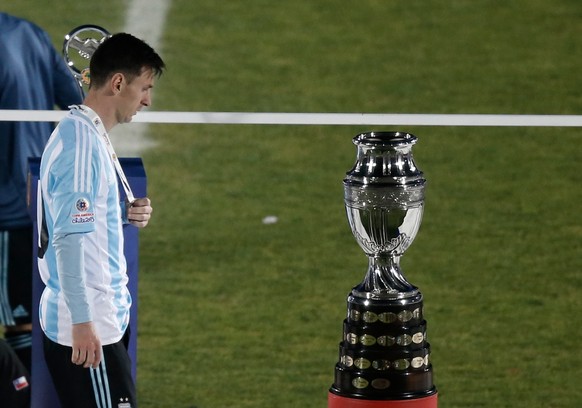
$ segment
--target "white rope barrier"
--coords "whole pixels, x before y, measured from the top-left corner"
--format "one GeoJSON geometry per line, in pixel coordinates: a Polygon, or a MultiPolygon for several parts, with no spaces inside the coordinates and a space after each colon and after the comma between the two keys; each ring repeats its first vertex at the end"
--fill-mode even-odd
{"type": "MultiPolygon", "coordinates": [[[[198,112],[152,111],[150,112],[140,112],[134,117],[134,122],[151,123],[200,124],[250,124],[293,125],[398,125],[431,126],[505,126],[528,127],[582,127],[582,115],[516,115],[494,114],[382,114],[360,113],[280,113],[226,112],[198,112]]],[[[67,111],[22,110],[0,110],[0,121],[43,121],[58,122],[67,111]]]]}

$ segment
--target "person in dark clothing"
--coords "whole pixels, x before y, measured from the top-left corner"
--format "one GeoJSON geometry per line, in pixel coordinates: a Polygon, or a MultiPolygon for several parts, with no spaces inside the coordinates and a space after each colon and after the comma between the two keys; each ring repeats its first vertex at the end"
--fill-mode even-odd
{"type": "MultiPolygon", "coordinates": [[[[4,337],[27,368],[31,371],[32,287],[32,221],[28,213],[26,198],[26,178],[28,157],[40,157],[54,126],[47,122],[22,122],[0,121],[0,323],[5,329],[4,337]]],[[[54,48],[47,33],[38,26],[24,19],[0,12],[0,109],[31,110],[52,110],[56,105],[62,109],[82,102],[82,91],[63,59],[54,48]]]]}

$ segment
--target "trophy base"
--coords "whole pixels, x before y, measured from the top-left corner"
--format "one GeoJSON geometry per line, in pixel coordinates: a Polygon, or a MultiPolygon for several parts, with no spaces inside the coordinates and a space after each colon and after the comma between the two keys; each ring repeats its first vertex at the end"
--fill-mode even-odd
{"type": "Polygon", "coordinates": [[[328,408],[437,408],[438,393],[435,393],[429,396],[411,399],[391,400],[368,400],[345,397],[337,395],[332,392],[328,392],[328,408]]]}
{"type": "MultiPolygon", "coordinates": [[[[433,381],[430,345],[427,340],[426,320],[424,319],[422,294],[418,291],[408,298],[380,300],[354,296],[352,291],[347,300],[348,308],[346,318],[343,323],[343,336],[339,346],[339,357],[335,369],[335,378],[330,390],[344,404],[337,407],[354,408],[358,407],[367,408],[375,405],[367,405],[362,401],[383,401],[378,407],[397,407],[392,402],[397,401],[417,402],[437,393],[433,381]]],[[[400,405],[407,408],[425,407],[422,405],[400,405]]]]}
{"type": "Polygon", "coordinates": [[[406,303],[411,303],[415,302],[415,299],[419,297],[420,293],[417,289],[413,287],[409,290],[405,292],[397,291],[395,290],[391,291],[385,290],[371,291],[358,287],[354,287],[351,292],[351,295],[356,298],[359,298],[368,300],[391,301],[403,301],[406,303]]]}

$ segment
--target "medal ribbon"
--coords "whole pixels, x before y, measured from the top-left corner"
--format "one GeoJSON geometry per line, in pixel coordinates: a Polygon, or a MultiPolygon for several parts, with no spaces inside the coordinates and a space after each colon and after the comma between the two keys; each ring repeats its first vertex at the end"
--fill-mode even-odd
{"type": "Polygon", "coordinates": [[[116,154],[107,132],[99,116],[90,108],[84,105],[72,105],[70,108],[78,109],[86,115],[91,121],[104,141],[108,152],[123,188],[130,205],[136,200],[116,154]]]}

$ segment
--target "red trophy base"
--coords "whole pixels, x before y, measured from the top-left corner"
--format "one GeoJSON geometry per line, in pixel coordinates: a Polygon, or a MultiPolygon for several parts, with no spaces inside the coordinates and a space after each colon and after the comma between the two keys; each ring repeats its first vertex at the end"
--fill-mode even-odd
{"type": "Polygon", "coordinates": [[[330,392],[328,394],[328,408],[437,408],[437,394],[426,397],[402,400],[368,400],[342,397],[330,392]]]}

